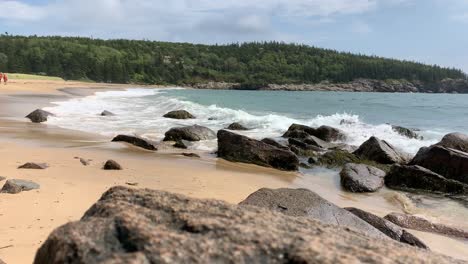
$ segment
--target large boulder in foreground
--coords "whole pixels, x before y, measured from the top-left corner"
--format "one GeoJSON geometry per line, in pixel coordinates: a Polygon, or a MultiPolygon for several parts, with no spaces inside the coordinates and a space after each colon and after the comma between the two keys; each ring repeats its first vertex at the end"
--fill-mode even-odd
{"type": "Polygon", "coordinates": [[[384,186],[384,182],[385,172],[377,168],[363,164],[350,163],[345,165],[342,171],[340,172],[341,184],[343,188],[351,192],[356,192],[360,193],[367,192],[375,192],[384,186]]]}
{"type": "Polygon", "coordinates": [[[395,224],[385,219],[365,211],[355,208],[344,208],[347,210],[368,223],[389,237],[397,241],[421,248],[428,249],[428,248],[423,242],[413,235],[395,224]]]}
{"type": "Polygon", "coordinates": [[[54,116],[53,114],[47,111],[41,110],[42,109],[37,109],[25,117],[29,119],[34,123],[39,123],[46,122],[49,116],[54,116]]]}
{"type": "Polygon", "coordinates": [[[411,166],[398,165],[394,165],[385,177],[385,183],[389,188],[398,189],[414,189],[452,194],[468,194],[468,185],[454,180],[448,179],[423,167],[415,165],[411,166]]]}
{"type": "Polygon", "coordinates": [[[139,137],[126,135],[118,135],[112,139],[112,142],[125,142],[135,146],[141,148],[152,151],[156,151],[158,150],[156,146],[151,142],[145,139],[139,137]]]}
{"type": "Polygon", "coordinates": [[[274,168],[287,171],[293,171],[298,170],[299,165],[299,161],[296,155],[290,151],[275,147],[269,144],[224,130],[220,130],[217,135],[218,139],[218,157],[234,162],[238,162],[255,164],[261,166],[274,168]]]}
{"type": "Polygon", "coordinates": [[[326,200],[312,191],[305,189],[278,189],[276,190],[264,188],[252,194],[239,204],[242,205],[252,205],[280,212],[289,216],[300,217],[306,217],[315,219],[327,224],[350,228],[363,233],[369,236],[379,238],[387,238],[385,235],[367,223],[346,210],[342,209],[326,200]]]}
{"type": "Polygon", "coordinates": [[[312,219],[291,217],[264,209],[250,206],[242,207],[231,205],[221,201],[192,199],[185,196],[144,189],[138,190],[121,187],[114,187],[105,193],[101,199],[89,209],[80,221],[69,223],[53,231],[37,252],[34,264],[107,263],[281,263],[441,263],[463,263],[448,257],[420,250],[389,240],[374,239],[346,229],[322,224],[312,219]]]}
{"type": "Polygon", "coordinates": [[[192,114],[185,110],[176,110],[178,111],[173,111],[169,112],[162,117],[173,119],[181,119],[179,120],[188,119],[195,119],[195,115],[194,117],[192,114]]]}
{"type": "Polygon", "coordinates": [[[379,139],[375,137],[371,137],[368,141],[364,142],[354,154],[363,159],[370,160],[383,164],[393,164],[397,163],[402,164],[406,164],[409,160],[408,154],[402,152],[398,150],[386,141],[379,139]]]}
{"type": "Polygon", "coordinates": [[[216,133],[209,128],[197,125],[192,125],[194,126],[190,126],[173,128],[166,132],[165,135],[164,141],[178,141],[182,140],[191,141],[211,140],[216,138],[216,133]]]}
{"type": "Polygon", "coordinates": [[[468,230],[464,230],[460,228],[454,227],[449,226],[437,223],[433,223],[423,218],[411,215],[398,213],[392,213],[384,217],[387,220],[397,225],[405,228],[417,230],[425,232],[430,232],[463,239],[468,239],[468,230]]]}
{"type": "Polygon", "coordinates": [[[40,185],[34,182],[26,180],[16,179],[9,179],[11,180],[7,180],[0,192],[1,193],[17,194],[23,191],[29,191],[40,188],[40,185]]]}
{"type": "Polygon", "coordinates": [[[440,146],[457,150],[468,153],[468,135],[460,133],[452,133],[445,135],[442,140],[438,143],[436,145],[440,146]]]}
{"type": "Polygon", "coordinates": [[[426,148],[421,148],[420,150],[410,163],[410,165],[418,165],[428,169],[441,175],[447,178],[459,181],[468,184],[468,153],[453,149],[436,145],[426,148]]]}

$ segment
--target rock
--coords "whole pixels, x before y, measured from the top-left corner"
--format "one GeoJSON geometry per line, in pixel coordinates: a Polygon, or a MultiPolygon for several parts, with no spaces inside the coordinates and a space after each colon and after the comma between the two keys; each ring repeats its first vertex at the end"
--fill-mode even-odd
{"type": "Polygon", "coordinates": [[[460,133],[452,133],[445,135],[441,141],[442,142],[437,143],[436,145],[457,150],[468,153],[468,135],[467,135],[460,133]]]}
{"type": "Polygon", "coordinates": [[[18,169],[35,169],[42,170],[48,168],[48,165],[44,163],[40,163],[28,162],[18,167],[18,169]]]}
{"type": "Polygon", "coordinates": [[[452,194],[468,194],[468,185],[454,180],[448,179],[423,167],[415,165],[411,166],[398,165],[394,165],[385,177],[385,183],[389,188],[398,189],[414,189],[452,194]]]}
{"type": "Polygon", "coordinates": [[[306,169],[312,169],[312,167],[308,164],[304,163],[300,163],[299,166],[300,167],[306,169]]]}
{"type": "Polygon", "coordinates": [[[406,214],[395,213],[391,213],[383,218],[401,227],[420,231],[424,232],[428,232],[440,234],[447,236],[465,239],[468,239],[468,231],[463,229],[449,226],[442,224],[437,223],[433,223],[423,218],[406,214]]]}
{"type": "Polygon", "coordinates": [[[175,119],[195,119],[195,116],[194,116],[188,112],[184,110],[176,110],[178,111],[173,111],[169,112],[162,117],[168,118],[175,119]]]}
{"type": "Polygon", "coordinates": [[[328,126],[321,126],[316,130],[315,134],[311,134],[323,140],[328,142],[332,142],[346,139],[346,136],[344,132],[338,129],[328,126]]]}
{"type": "Polygon", "coordinates": [[[6,180],[6,177],[0,176],[0,182],[6,180]]]}
{"type": "Polygon", "coordinates": [[[156,151],[158,150],[156,146],[151,142],[145,139],[134,136],[124,135],[119,135],[112,139],[112,142],[125,142],[135,146],[141,148],[152,151],[156,151]]]}
{"type": "Polygon", "coordinates": [[[80,159],[80,163],[85,166],[91,165],[90,164],[89,160],[88,160],[81,158],[80,159]]]}
{"type": "MultiPolygon", "coordinates": [[[[316,133],[316,129],[308,126],[297,124],[293,124],[287,129],[289,130],[285,133],[288,134],[288,132],[301,131],[305,132],[308,135],[313,135],[316,133]]],[[[289,136],[282,136],[285,137],[291,137],[289,136]]]]}
{"type": "Polygon", "coordinates": [[[340,173],[341,181],[341,185],[347,190],[351,192],[375,192],[384,186],[384,182],[385,172],[377,168],[363,164],[348,163],[344,167],[340,173]]]}
{"type": "Polygon", "coordinates": [[[337,147],[337,145],[332,143],[329,143],[314,136],[309,136],[302,141],[305,143],[314,146],[324,149],[328,149],[332,148],[337,147]]]}
{"type": "Polygon", "coordinates": [[[360,159],[353,154],[345,151],[335,150],[333,151],[329,151],[327,152],[323,155],[318,158],[318,164],[331,168],[341,167],[349,163],[360,163],[360,159]]]}
{"type": "Polygon", "coordinates": [[[414,131],[414,130],[399,126],[392,125],[392,130],[396,132],[401,135],[411,139],[418,139],[422,140],[425,139],[414,131]]]}
{"type": "Polygon", "coordinates": [[[308,159],[308,163],[312,165],[316,165],[319,164],[318,158],[316,157],[311,157],[308,159]]]}
{"type": "Polygon", "coordinates": [[[302,139],[306,138],[310,136],[311,135],[303,131],[299,130],[295,130],[293,131],[289,131],[285,133],[282,137],[287,138],[302,139]]]}
{"type": "MultiPolygon", "coordinates": [[[[319,151],[315,148],[305,149],[300,148],[290,144],[289,149],[291,151],[298,156],[305,157],[317,156],[319,151]]],[[[321,151],[323,151],[322,149],[321,151]]]]}
{"type": "Polygon", "coordinates": [[[315,193],[307,189],[271,189],[263,188],[253,193],[239,204],[244,206],[249,205],[256,206],[283,213],[289,216],[300,217],[306,217],[315,219],[327,224],[350,228],[372,237],[381,238],[387,238],[384,234],[351,213],[335,205],[324,199],[315,193]]]}
{"type": "Polygon", "coordinates": [[[312,219],[291,217],[256,207],[249,206],[241,207],[214,200],[200,200],[160,191],[115,187],[105,193],[101,199],[78,221],[69,223],[54,230],[38,250],[34,260],[34,264],[109,263],[310,263],[434,263],[443,264],[463,262],[445,256],[404,246],[391,240],[384,241],[367,237],[358,233],[334,226],[324,225],[312,219]]]}
{"type": "Polygon", "coordinates": [[[164,141],[177,141],[181,140],[192,141],[211,140],[216,138],[216,133],[210,129],[202,126],[195,125],[183,127],[173,128],[166,132],[165,135],[164,141]]]}
{"type": "Polygon", "coordinates": [[[236,122],[231,124],[226,128],[229,130],[237,131],[241,131],[250,130],[239,123],[236,122]]]}
{"type": "Polygon", "coordinates": [[[368,212],[355,208],[345,208],[345,209],[371,225],[389,237],[397,241],[421,248],[425,249],[429,249],[425,244],[416,237],[410,233],[404,230],[395,224],[383,218],[377,216],[368,212]]]}
{"type": "Polygon", "coordinates": [[[289,148],[288,147],[283,145],[275,140],[270,138],[265,138],[261,140],[263,142],[272,146],[282,149],[289,150],[289,148]]]}
{"type": "Polygon", "coordinates": [[[294,146],[303,150],[310,151],[318,152],[319,151],[324,151],[324,149],[320,148],[320,147],[308,144],[303,141],[294,138],[290,138],[289,137],[288,142],[290,146],[294,146]]]}
{"type": "Polygon", "coordinates": [[[270,167],[282,170],[291,171],[298,170],[299,161],[295,154],[290,151],[280,149],[266,143],[224,130],[220,130],[218,133],[218,157],[223,158],[229,161],[255,164],[261,166],[270,167]]]}
{"type": "Polygon", "coordinates": [[[359,147],[353,145],[343,144],[345,143],[341,143],[339,144],[334,144],[335,146],[330,147],[329,150],[336,150],[345,151],[351,153],[355,152],[359,147]]]}
{"type": "Polygon", "coordinates": [[[51,113],[40,109],[37,109],[25,117],[28,118],[34,123],[39,123],[46,122],[49,116],[55,116],[51,113]]]}
{"type": "Polygon", "coordinates": [[[136,182],[126,182],[127,185],[132,186],[138,186],[138,183],[136,182]]]}
{"type": "Polygon", "coordinates": [[[3,193],[15,194],[19,193],[23,191],[28,191],[41,188],[40,187],[40,185],[31,181],[24,180],[18,179],[9,179],[11,180],[7,180],[2,189],[0,192],[3,193]]]}
{"type": "Polygon", "coordinates": [[[409,158],[407,154],[400,151],[396,149],[391,145],[384,140],[380,140],[375,137],[371,137],[368,141],[364,142],[359,148],[359,149],[354,152],[355,155],[363,159],[375,161],[379,163],[386,164],[390,164],[399,163],[404,164],[408,162],[409,158]]]}
{"type": "Polygon", "coordinates": [[[105,164],[103,168],[105,170],[122,170],[122,169],[121,165],[116,162],[117,161],[112,160],[108,160],[105,164]]]}
{"type": "Polygon", "coordinates": [[[451,179],[462,182],[468,184],[468,153],[463,152],[453,149],[443,147],[437,145],[427,148],[421,148],[420,150],[410,163],[409,165],[418,165],[428,169],[445,177],[446,178],[451,179]]]}
{"type": "Polygon", "coordinates": [[[115,114],[109,111],[106,110],[102,112],[101,115],[102,116],[115,116],[115,114]]]}
{"type": "Polygon", "coordinates": [[[182,140],[178,140],[173,146],[173,147],[181,149],[188,149],[188,144],[187,146],[186,141],[182,140]]]}
{"type": "Polygon", "coordinates": [[[199,155],[195,153],[184,153],[180,154],[186,157],[195,158],[201,158],[200,155],[199,155]]]}

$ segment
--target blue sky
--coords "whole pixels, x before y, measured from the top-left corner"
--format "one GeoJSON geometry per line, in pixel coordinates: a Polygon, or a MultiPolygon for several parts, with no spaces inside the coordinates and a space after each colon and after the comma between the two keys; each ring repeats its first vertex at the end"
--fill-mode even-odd
{"type": "Polygon", "coordinates": [[[468,0],[49,0],[48,0],[0,0],[0,30],[15,34],[57,35],[88,36],[103,38],[124,38],[205,43],[224,43],[263,40],[274,40],[301,43],[343,51],[418,61],[431,64],[460,68],[468,73],[468,0]]]}

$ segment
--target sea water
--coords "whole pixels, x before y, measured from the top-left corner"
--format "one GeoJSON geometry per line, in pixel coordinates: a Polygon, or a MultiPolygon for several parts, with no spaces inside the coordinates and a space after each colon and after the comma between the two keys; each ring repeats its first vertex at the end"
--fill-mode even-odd
{"type": "MultiPolygon", "coordinates": [[[[120,134],[132,134],[155,140],[162,140],[166,131],[173,127],[192,125],[196,124],[216,130],[222,129],[237,121],[251,130],[240,133],[254,138],[261,139],[266,137],[279,138],[291,124],[296,123],[312,126],[329,125],[343,130],[347,136],[345,143],[358,146],[372,136],[380,138],[409,153],[414,154],[422,147],[437,143],[446,133],[453,132],[468,133],[468,95],[450,94],[372,93],[265,91],[209,90],[200,90],[176,88],[163,89],[129,89],[121,91],[113,91],[99,92],[94,95],[61,102],[54,102],[52,107],[44,109],[55,114],[47,123],[65,128],[97,133],[109,136],[120,134]],[[162,116],[169,111],[184,109],[195,115],[197,119],[183,120],[166,119],[162,116]],[[409,139],[393,131],[391,125],[397,125],[415,129],[425,139],[409,139]],[[117,114],[111,117],[99,116],[104,109],[117,114]]],[[[216,140],[196,143],[192,148],[200,150],[211,151],[216,149],[216,140]]]]}

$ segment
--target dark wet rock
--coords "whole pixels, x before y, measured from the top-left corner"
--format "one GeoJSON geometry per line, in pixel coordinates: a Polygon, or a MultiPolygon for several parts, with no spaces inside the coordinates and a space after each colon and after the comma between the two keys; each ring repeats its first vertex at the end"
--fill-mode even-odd
{"type": "Polygon", "coordinates": [[[414,189],[452,194],[468,194],[468,185],[454,180],[448,179],[423,167],[415,165],[411,166],[398,165],[394,165],[385,177],[385,183],[389,188],[406,190],[404,189],[414,189]]]}
{"type": "Polygon", "coordinates": [[[186,157],[195,158],[201,158],[200,155],[199,155],[195,153],[184,153],[180,154],[186,157]]]}
{"type": "Polygon", "coordinates": [[[228,130],[239,131],[244,131],[249,130],[249,129],[239,123],[236,122],[231,124],[227,127],[228,130]]]}
{"type": "Polygon", "coordinates": [[[442,142],[437,143],[436,145],[457,150],[468,153],[468,135],[467,135],[460,133],[452,133],[445,135],[441,141],[442,142]]]}
{"type": "Polygon", "coordinates": [[[139,137],[126,135],[119,135],[112,139],[112,142],[125,142],[135,146],[141,148],[152,151],[156,151],[158,150],[156,146],[151,142],[150,141],[139,137]]]}
{"type": "Polygon", "coordinates": [[[392,130],[396,132],[401,135],[411,139],[418,139],[422,140],[425,139],[413,130],[408,128],[403,127],[394,125],[392,125],[392,130]]]}
{"type": "Polygon", "coordinates": [[[188,149],[188,145],[186,141],[184,140],[179,140],[172,146],[179,149],[188,149]]]}
{"type": "Polygon", "coordinates": [[[137,186],[140,184],[137,182],[126,182],[126,185],[133,186],[137,186]]]}
{"type": "Polygon", "coordinates": [[[106,110],[102,112],[101,115],[102,116],[115,116],[115,114],[109,111],[106,110]]]}
{"type": "Polygon", "coordinates": [[[462,262],[448,257],[404,246],[389,239],[385,241],[374,239],[346,229],[322,224],[312,219],[291,217],[253,206],[237,206],[214,200],[200,200],[165,192],[121,187],[115,187],[105,193],[101,199],[87,211],[80,221],[69,223],[55,230],[41,246],[35,257],[34,264],[109,263],[270,263],[274,264],[287,263],[423,263],[428,262],[441,264],[462,262]]]}
{"type": "Polygon", "coordinates": [[[46,122],[49,116],[55,116],[51,113],[40,109],[37,109],[25,117],[29,119],[34,123],[39,123],[46,122]]]}
{"type": "Polygon", "coordinates": [[[311,134],[323,140],[328,142],[332,142],[346,139],[346,137],[345,133],[341,130],[328,126],[322,126],[318,128],[317,127],[315,134],[311,134]]]}
{"type": "Polygon", "coordinates": [[[355,121],[351,120],[342,119],[340,122],[340,125],[351,125],[356,123],[355,121]]]}
{"type": "Polygon", "coordinates": [[[320,147],[313,145],[307,143],[298,139],[293,138],[289,138],[288,141],[288,142],[290,146],[294,146],[303,150],[308,150],[317,152],[319,151],[323,151],[325,150],[320,147]]]}
{"type": "Polygon", "coordinates": [[[103,169],[106,170],[122,170],[122,168],[120,164],[113,160],[108,160],[104,165],[103,169]]]}
{"type": "Polygon", "coordinates": [[[360,163],[360,159],[356,156],[353,154],[346,151],[336,150],[332,151],[328,151],[323,155],[318,158],[318,164],[331,168],[341,167],[349,163],[360,163]]]}
{"type": "Polygon", "coordinates": [[[314,146],[324,149],[328,149],[332,148],[337,147],[337,144],[330,143],[320,139],[320,138],[313,136],[309,136],[302,141],[305,143],[314,146]]]}
{"type": "Polygon", "coordinates": [[[327,224],[350,228],[376,238],[387,238],[384,234],[351,213],[329,202],[310,190],[304,189],[270,189],[264,188],[255,192],[239,204],[242,205],[251,205],[260,207],[283,213],[289,216],[300,217],[306,217],[315,219],[327,224]]]}
{"type": "Polygon", "coordinates": [[[183,110],[176,110],[178,111],[173,111],[169,112],[162,117],[168,118],[175,119],[193,119],[196,117],[192,115],[192,114],[187,111],[183,110]]]}
{"type": "Polygon", "coordinates": [[[219,119],[215,117],[211,117],[207,119],[210,121],[218,120],[219,119]]]}
{"type": "Polygon", "coordinates": [[[364,142],[359,148],[359,149],[354,152],[355,155],[363,159],[370,160],[380,163],[385,164],[394,164],[396,163],[405,164],[408,162],[409,158],[408,154],[402,152],[398,150],[387,142],[379,139],[375,137],[371,137],[368,141],[364,142]]]}
{"type": "Polygon", "coordinates": [[[18,169],[33,169],[42,170],[48,168],[48,165],[44,163],[40,163],[28,162],[18,167],[18,169]]]}
{"type": "Polygon", "coordinates": [[[468,153],[459,151],[454,149],[447,148],[440,146],[436,145],[426,148],[421,148],[420,150],[410,163],[410,165],[418,165],[428,169],[445,177],[446,178],[451,179],[462,182],[468,184],[468,153]]]}
{"type": "Polygon", "coordinates": [[[239,162],[255,164],[261,166],[270,167],[282,170],[291,171],[298,170],[299,161],[295,154],[289,151],[275,147],[266,143],[224,130],[220,130],[218,133],[218,157],[234,162],[239,162]]]}
{"type": "Polygon", "coordinates": [[[41,188],[40,187],[40,185],[34,182],[25,180],[17,179],[9,179],[11,180],[7,180],[2,189],[0,192],[3,193],[15,194],[19,193],[23,191],[28,191],[41,188]]]}
{"type": "Polygon", "coordinates": [[[283,145],[275,140],[270,138],[265,138],[261,140],[263,142],[272,146],[282,149],[289,150],[289,148],[288,147],[283,145]]]}
{"type": "Polygon", "coordinates": [[[293,145],[290,145],[289,148],[289,150],[298,156],[302,157],[306,157],[317,156],[319,151],[318,150],[314,148],[308,149],[304,149],[297,147],[293,145]]]}
{"type": "Polygon", "coordinates": [[[177,141],[181,140],[192,141],[211,140],[216,138],[216,133],[209,128],[197,125],[192,125],[194,126],[190,126],[173,128],[166,132],[165,135],[164,141],[177,141]]]}
{"type": "Polygon", "coordinates": [[[310,136],[308,133],[301,130],[294,130],[292,131],[288,131],[281,137],[287,138],[302,139],[306,138],[310,136]]]}
{"type": "Polygon", "coordinates": [[[309,164],[313,165],[317,165],[319,162],[318,157],[309,157],[308,162],[309,164]]]}
{"type": "Polygon", "coordinates": [[[407,232],[400,227],[393,223],[385,219],[365,211],[355,208],[345,208],[345,209],[371,225],[389,237],[397,241],[404,243],[424,249],[429,249],[423,242],[413,235],[411,233],[407,232]]]}
{"type": "Polygon", "coordinates": [[[344,167],[340,174],[342,187],[351,192],[374,192],[378,190],[383,187],[384,183],[385,172],[377,168],[363,164],[348,163],[344,167]]]}
{"type": "Polygon", "coordinates": [[[384,217],[387,220],[401,227],[420,231],[425,232],[430,232],[440,234],[447,236],[459,238],[468,239],[468,230],[463,230],[463,229],[446,225],[437,223],[433,223],[423,218],[411,215],[398,213],[392,213],[384,217]]]}
{"type": "MultiPolygon", "coordinates": [[[[316,129],[305,125],[296,124],[292,124],[288,129],[289,130],[285,133],[287,134],[288,132],[301,131],[302,131],[308,134],[309,135],[314,135],[316,133],[316,129]]],[[[285,137],[291,137],[289,136],[282,136],[285,137]]]]}
{"type": "Polygon", "coordinates": [[[304,163],[300,163],[299,166],[300,167],[306,169],[311,169],[312,167],[308,164],[304,163]]]}

